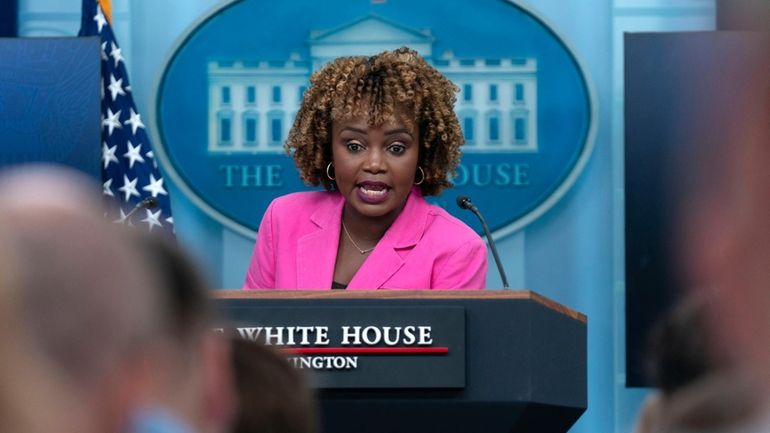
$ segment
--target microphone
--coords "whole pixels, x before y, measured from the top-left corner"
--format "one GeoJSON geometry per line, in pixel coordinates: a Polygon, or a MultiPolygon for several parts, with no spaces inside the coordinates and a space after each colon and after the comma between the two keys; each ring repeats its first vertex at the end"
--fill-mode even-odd
{"type": "Polygon", "coordinates": [[[492,253],[502,280],[503,288],[508,289],[509,287],[506,275],[498,254],[488,226],[483,216],[476,206],[472,203],[470,198],[466,196],[457,196],[456,201],[457,205],[462,209],[469,210],[477,216],[481,223],[489,244],[492,253]]]}
{"type": "Polygon", "coordinates": [[[130,218],[138,211],[144,209],[152,209],[158,206],[158,200],[154,197],[148,197],[137,203],[125,217],[123,220],[123,224],[126,224],[130,222],[130,218]]]}

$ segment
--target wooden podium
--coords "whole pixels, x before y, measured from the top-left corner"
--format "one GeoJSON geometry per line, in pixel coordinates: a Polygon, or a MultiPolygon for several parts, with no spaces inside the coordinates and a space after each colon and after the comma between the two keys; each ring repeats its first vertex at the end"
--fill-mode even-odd
{"type": "Polygon", "coordinates": [[[367,317],[385,316],[378,323],[397,321],[403,316],[414,322],[416,317],[448,313],[455,327],[459,314],[461,325],[442,337],[436,328],[435,342],[451,341],[448,348],[403,348],[399,350],[450,350],[461,367],[460,374],[448,367],[449,382],[414,387],[408,381],[414,379],[421,385],[430,375],[419,369],[435,360],[437,372],[449,358],[422,357],[416,374],[409,373],[411,359],[403,360],[397,355],[387,359],[384,366],[392,365],[401,372],[392,378],[377,376],[365,378],[389,384],[357,387],[348,380],[356,373],[351,371],[334,372],[344,385],[319,385],[323,433],[364,432],[436,433],[469,432],[566,432],[587,408],[586,361],[586,317],[535,293],[527,291],[223,291],[213,293],[216,307],[224,318],[255,326],[268,317],[313,317],[314,324],[335,320],[352,312],[363,311],[367,317]]]}

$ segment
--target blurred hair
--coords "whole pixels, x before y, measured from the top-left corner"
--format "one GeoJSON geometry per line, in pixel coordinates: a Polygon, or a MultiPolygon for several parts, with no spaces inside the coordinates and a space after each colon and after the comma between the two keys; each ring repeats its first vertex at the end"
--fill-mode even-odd
{"type": "Polygon", "coordinates": [[[160,295],[164,301],[162,305],[166,308],[163,312],[167,334],[180,344],[189,344],[206,331],[211,319],[211,314],[208,296],[209,285],[190,258],[171,240],[153,233],[137,232],[135,238],[139,254],[143,259],[150,274],[155,278],[157,286],[161,288],[160,295]]]}
{"type": "Polygon", "coordinates": [[[290,365],[287,359],[273,350],[259,343],[249,341],[233,336],[233,365],[240,408],[234,424],[233,433],[314,433],[317,428],[317,410],[316,403],[300,372],[290,365]]]}
{"type": "Polygon", "coordinates": [[[684,299],[655,324],[650,334],[649,346],[648,373],[653,384],[661,389],[665,395],[670,395],[719,369],[722,365],[713,354],[713,345],[706,326],[706,308],[703,299],[693,297],[684,299]]]}

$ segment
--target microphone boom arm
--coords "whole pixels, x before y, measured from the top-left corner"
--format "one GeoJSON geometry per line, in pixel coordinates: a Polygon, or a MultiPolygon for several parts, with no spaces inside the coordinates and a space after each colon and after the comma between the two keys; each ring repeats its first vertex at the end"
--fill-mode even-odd
{"type": "Polygon", "coordinates": [[[474,213],[480,221],[488,241],[491,251],[499,272],[504,289],[508,289],[509,287],[507,278],[490,231],[484,217],[475,205],[471,202],[470,198],[463,196],[457,196],[457,203],[460,208],[469,210],[474,213]]]}

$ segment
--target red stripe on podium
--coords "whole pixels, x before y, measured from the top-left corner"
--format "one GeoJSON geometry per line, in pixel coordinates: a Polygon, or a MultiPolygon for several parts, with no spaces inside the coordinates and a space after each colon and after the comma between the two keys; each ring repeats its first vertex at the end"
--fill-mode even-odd
{"type": "Polygon", "coordinates": [[[364,354],[400,354],[423,355],[448,354],[449,350],[448,347],[373,347],[355,348],[313,347],[311,348],[292,348],[282,349],[286,352],[292,354],[335,354],[339,355],[364,354]]]}

